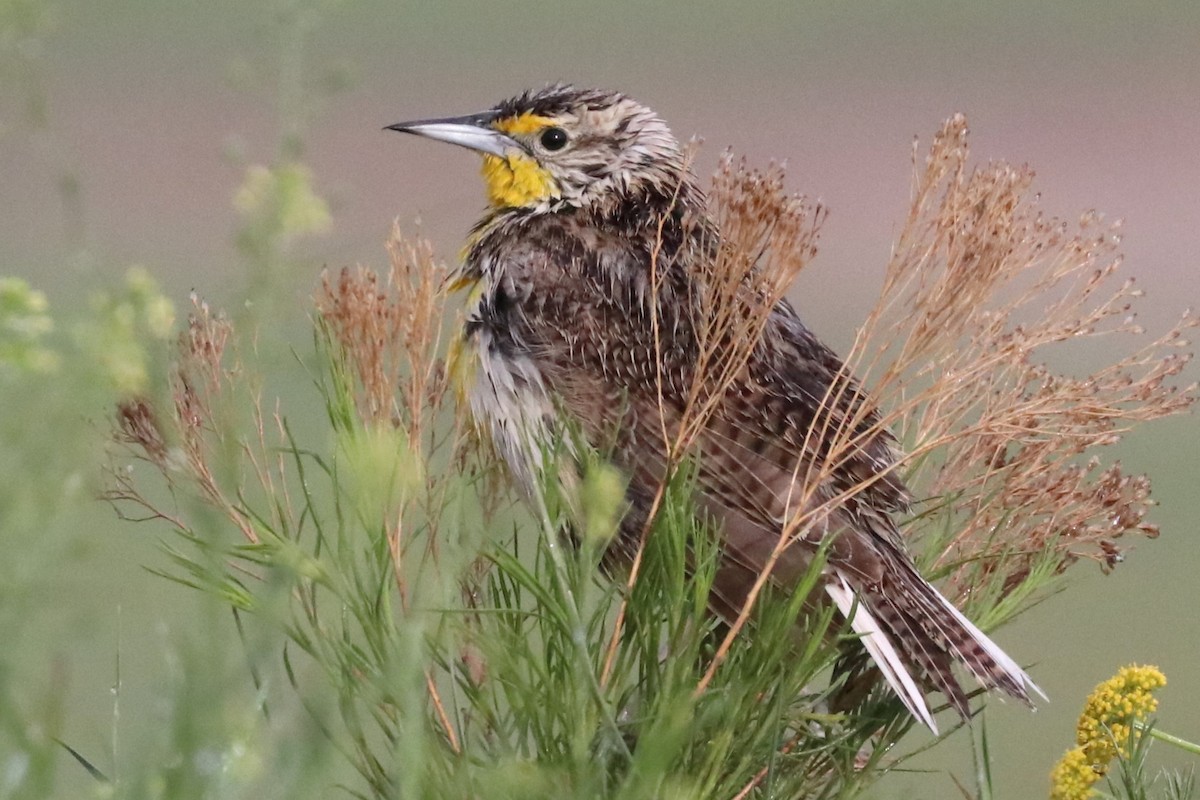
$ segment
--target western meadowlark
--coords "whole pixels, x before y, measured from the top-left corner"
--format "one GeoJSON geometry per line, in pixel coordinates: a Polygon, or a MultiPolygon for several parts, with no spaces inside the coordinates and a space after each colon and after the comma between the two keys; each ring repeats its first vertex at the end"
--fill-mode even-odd
{"type": "MultiPolygon", "coordinates": [[[[462,343],[473,358],[472,413],[520,482],[535,492],[542,458],[564,427],[564,416],[592,442],[611,435],[610,459],[629,481],[622,531],[609,549],[618,560],[637,544],[667,458],[662,425],[676,424],[697,362],[697,330],[686,305],[704,289],[702,264],[721,237],[676,137],[653,111],[620,93],[558,85],[517,95],[480,114],[396,124],[389,129],[456,144],[482,153],[489,209],[470,236],[460,277],[472,287],[462,343]]],[[[893,473],[895,442],[881,429],[826,473],[819,497],[835,497],[848,486],[864,487],[810,525],[774,563],[770,579],[784,587],[804,574],[820,541],[828,539],[823,588],[858,633],[881,673],[914,716],[936,730],[924,693],[939,689],[963,716],[969,713],[966,694],[950,668],[958,662],[980,682],[1028,702],[1038,689],[1024,671],[921,576],[907,556],[891,514],[904,509],[908,493],[893,473]]],[[[822,458],[822,443],[812,441],[832,384],[843,379],[843,364],[802,323],[789,303],[780,300],[769,311],[761,337],[750,345],[745,365],[719,398],[696,440],[698,506],[722,531],[723,558],[712,591],[712,608],[723,615],[736,614],[779,540],[798,476],[814,473],[796,467],[822,458]]],[[[871,423],[878,419],[858,389],[840,394],[846,410],[871,423]]]]}

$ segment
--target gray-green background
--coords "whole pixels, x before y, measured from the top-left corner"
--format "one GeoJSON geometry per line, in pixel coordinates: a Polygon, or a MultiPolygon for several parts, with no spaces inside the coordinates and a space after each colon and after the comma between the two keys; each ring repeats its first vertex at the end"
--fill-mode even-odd
{"type": "MultiPolygon", "coordinates": [[[[294,278],[297,299],[311,292],[321,264],[384,263],[383,242],[393,218],[421,226],[450,258],[483,203],[474,160],[466,152],[381,132],[383,125],[411,118],[475,111],[524,88],[559,79],[622,89],[656,108],[681,136],[704,135],[703,170],[728,145],[758,162],[786,158],[791,188],[822,198],[832,209],[820,256],[793,293],[798,307],[819,334],[844,350],[875,292],[909,194],[911,139],[928,137],[955,110],[969,115],[975,157],[1034,164],[1045,209],[1068,217],[1093,207],[1125,220],[1126,268],[1147,292],[1141,320],[1154,332],[1200,301],[1200,4],[1189,2],[582,3],[540,2],[415,3],[347,0],[324,9],[303,59],[314,83],[329,71],[351,75],[351,87],[313,109],[303,156],[334,209],[334,229],[305,248],[313,269],[294,278]]],[[[35,56],[46,122],[0,138],[0,273],[22,274],[64,306],[102,278],[140,262],[158,277],[181,309],[190,289],[217,303],[236,295],[240,280],[231,198],[243,175],[227,154],[269,162],[278,139],[276,96],[267,84],[280,52],[278,6],[268,3],[62,0],[35,56]],[[78,200],[64,203],[63,176],[78,182],[78,200]]],[[[1066,592],[1034,610],[997,637],[1021,660],[1036,662],[1033,674],[1052,700],[1035,714],[994,702],[988,722],[1000,797],[1044,797],[1049,767],[1072,741],[1074,720],[1088,689],[1127,662],[1158,663],[1171,681],[1162,696],[1161,726],[1194,739],[1200,735],[1200,600],[1197,528],[1200,425],[1190,416],[1141,430],[1119,448],[1123,463],[1154,478],[1162,539],[1141,543],[1111,578],[1083,565],[1066,592]]],[[[189,618],[191,595],[139,569],[159,560],[152,528],[120,526],[100,503],[81,518],[44,606],[30,622],[41,630],[26,660],[31,670],[61,668],[69,694],[66,739],[92,755],[108,751],[113,728],[111,687],[119,642],[123,687],[119,725],[131,741],[155,725],[155,688],[170,668],[160,654],[165,631],[189,618]]],[[[959,797],[949,777],[939,775],[892,775],[875,791],[878,797],[959,797]]],[[[952,770],[969,784],[970,760],[962,739],[920,759],[921,767],[952,770]]],[[[89,784],[64,760],[63,797],[89,784]]]]}

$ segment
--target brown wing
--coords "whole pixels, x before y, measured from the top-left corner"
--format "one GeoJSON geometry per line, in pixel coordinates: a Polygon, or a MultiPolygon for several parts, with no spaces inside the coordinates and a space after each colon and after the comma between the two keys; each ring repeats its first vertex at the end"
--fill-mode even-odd
{"type": "MultiPolygon", "coordinates": [[[[515,345],[532,353],[552,390],[594,443],[611,442],[615,460],[637,481],[656,486],[663,476],[667,451],[694,390],[697,353],[691,274],[678,263],[665,264],[666,281],[651,291],[645,266],[652,256],[651,240],[605,233],[603,227],[566,216],[525,220],[505,255],[501,283],[515,287],[497,304],[512,308],[505,326],[515,345]]],[[[892,471],[895,444],[837,358],[808,331],[785,302],[773,309],[760,342],[753,348],[738,379],[722,393],[696,444],[702,504],[719,520],[726,516],[731,555],[757,569],[773,547],[786,520],[802,515],[807,549],[834,529],[840,532],[833,555],[869,580],[880,571],[859,536],[898,539],[888,514],[904,506],[907,493],[892,471]]],[[[676,262],[684,260],[689,251],[680,250],[676,262]]],[[[785,569],[782,580],[796,577],[785,569]]]]}

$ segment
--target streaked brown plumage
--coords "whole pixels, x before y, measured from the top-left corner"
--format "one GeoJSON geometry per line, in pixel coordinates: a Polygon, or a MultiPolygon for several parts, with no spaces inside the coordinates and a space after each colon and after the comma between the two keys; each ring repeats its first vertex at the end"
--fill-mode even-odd
{"type": "MultiPolygon", "coordinates": [[[[630,481],[628,514],[610,556],[629,557],[668,459],[662,431],[679,427],[698,361],[698,295],[721,233],[706,215],[707,201],[689,172],[676,139],[652,111],[619,93],[554,86],[507,100],[481,115],[401,124],[392,128],[481,150],[491,207],[473,232],[462,275],[476,287],[463,336],[478,364],[471,395],[474,414],[527,489],[535,486],[544,446],[561,434],[561,413],[567,413],[592,445],[603,446],[630,481]],[[662,284],[651,286],[651,261],[662,284]]],[[[935,727],[924,697],[927,686],[942,691],[962,715],[968,713],[966,696],[951,668],[957,662],[982,683],[1029,702],[1029,691],[1040,692],[1023,671],[920,576],[905,552],[891,515],[906,508],[907,492],[891,471],[895,446],[834,354],[816,339],[783,300],[770,310],[761,338],[749,347],[746,365],[720,397],[696,444],[700,509],[720,524],[726,549],[711,600],[716,612],[736,616],[789,519],[797,513],[793,498],[806,495],[815,515],[775,565],[771,579],[785,587],[803,575],[818,542],[830,539],[825,590],[860,634],[884,676],[916,717],[935,727]],[[829,438],[811,435],[831,420],[855,420],[855,447],[834,465],[827,464],[829,438]],[[804,477],[823,472],[813,486],[804,477]]]]}

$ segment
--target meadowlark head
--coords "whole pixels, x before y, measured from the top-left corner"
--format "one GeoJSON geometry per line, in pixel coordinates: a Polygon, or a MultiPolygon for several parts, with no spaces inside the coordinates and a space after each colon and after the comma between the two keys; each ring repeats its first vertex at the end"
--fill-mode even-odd
{"type": "Polygon", "coordinates": [[[490,204],[495,209],[517,208],[532,211],[553,211],[568,207],[597,208],[611,205],[616,200],[636,197],[649,191],[670,192],[686,176],[680,146],[664,122],[651,110],[618,92],[555,85],[536,91],[527,91],[484,112],[465,116],[413,121],[387,126],[391,129],[463,146],[484,154],[482,171],[490,204]]]}

